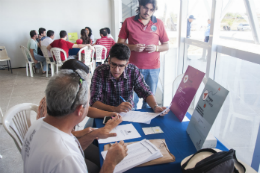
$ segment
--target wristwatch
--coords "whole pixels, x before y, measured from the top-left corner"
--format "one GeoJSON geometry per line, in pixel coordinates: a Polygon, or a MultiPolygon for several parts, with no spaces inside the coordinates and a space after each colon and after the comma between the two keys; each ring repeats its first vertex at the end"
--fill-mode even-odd
{"type": "Polygon", "coordinates": [[[156,104],[153,108],[154,111],[157,106],[158,108],[158,104],[156,104]]]}

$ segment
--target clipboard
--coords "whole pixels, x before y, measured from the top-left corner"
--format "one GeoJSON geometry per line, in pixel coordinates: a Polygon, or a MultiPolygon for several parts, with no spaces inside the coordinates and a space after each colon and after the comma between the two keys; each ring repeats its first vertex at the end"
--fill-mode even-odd
{"type": "MultiPolygon", "coordinates": [[[[175,160],[175,158],[173,154],[171,154],[169,150],[165,141],[165,139],[155,139],[151,140],[148,140],[153,144],[159,149],[160,149],[161,154],[162,152],[163,157],[147,162],[136,167],[138,167],[154,165],[169,163],[174,162],[175,160]]],[[[104,146],[104,151],[108,150],[111,146],[111,144],[108,144],[104,146]]],[[[130,144],[137,143],[135,142],[131,142],[129,143],[124,143],[128,145],[130,144]]]]}

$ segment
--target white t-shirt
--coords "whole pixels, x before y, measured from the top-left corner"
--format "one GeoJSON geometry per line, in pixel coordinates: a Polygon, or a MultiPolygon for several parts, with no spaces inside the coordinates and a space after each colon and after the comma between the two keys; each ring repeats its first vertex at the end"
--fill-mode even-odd
{"type": "MultiPolygon", "coordinates": [[[[54,40],[49,37],[46,37],[42,42],[41,40],[41,45],[44,46],[48,47],[54,40]]],[[[49,57],[52,57],[51,53],[47,50],[48,52],[49,57]]]]}
{"type": "Polygon", "coordinates": [[[24,163],[24,173],[61,173],[65,172],[72,173],[88,173],[87,168],[82,151],[79,147],[77,139],[73,136],[61,131],[55,127],[43,121],[43,117],[32,124],[27,133],[25,137],[23,146],[22,151],[22,156],[24,163]]]}
{"type": "Polygon", "coordinates": [[[110,34],[107,35],[108,38],[112,38],[114,40],[113,36],[110,34]]]}
{"type": "Polygon", "coordinates": [[[91,41],[92,39],[92,44],[96,43],[95,42],[93,33],[90,37],[91,41]]]}

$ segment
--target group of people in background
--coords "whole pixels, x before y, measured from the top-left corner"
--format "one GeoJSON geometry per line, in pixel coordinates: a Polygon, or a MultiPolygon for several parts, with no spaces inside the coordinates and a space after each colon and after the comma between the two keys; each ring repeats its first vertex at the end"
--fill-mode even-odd
{"type": "MultiPolygon", "coordinates": [[[[109,52],[110,48],[115,44],[115,42],[111,34],[110,35],[110,30],[108,27],[100,29],[100,33],[101,39],[97,39],[95,42],[94,36],[90,27],[85,27],[85,29],[82,29],[80,33],[81,33],[81,37],[76,42],[77,44],[72,43],[68,41],[67,40],[67,32],[63,30],[61,31],[60,32],[60,39],[54,40],[55,34],[53,30],[48,30],[47,33],[45,28],[39,28],[39,35],[36,30],[34,30],[30,31],[30,35],[31,39],[27,42],[27,47],[29,51],[37,69],[41,68],[40,64],[37,62],[41,62],[43,66],[43,70],[42,73],[45,74],[46,72],[46,68],[48,68],[46,64],[46,61],[41,50],[41,46],[43,46],[47,47],[50,59],[55,61],[55,57],[53,60],[50,51],[51,48],[55,47],[63,49],[66,53],[68,59],[73,59],[76,57],[74,56],[69,56],[69,50],[73,48],[82,48],[89,45],[102,45],[106,47],[108,52],[109,52]]],[[[61,52],[61,60],[64,61],[65,59],[65,55],[64,56],[61,52]]],[[[104,56],[104,50],[103,53],[102,60],[108,58],[104,56]]]]}

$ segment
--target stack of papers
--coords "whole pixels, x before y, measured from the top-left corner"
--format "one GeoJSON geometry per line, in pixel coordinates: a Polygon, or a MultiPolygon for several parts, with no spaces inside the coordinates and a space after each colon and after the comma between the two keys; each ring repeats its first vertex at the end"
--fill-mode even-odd
{"type": "Polygon", "coordinates": [[[171,108],[168,108],[163,111],[159,113],[146,112],[134,111],[130,111],[126,113],[122,112],[123,113],[119,113],[122,117],[123,121],[133,122],[149,124],[151,123],[151,120],[160,115],[169,110],[171,108]]]}
{"type": "MultiPolygon", "coordinates": [[[[128,154],[120,163],[116,165],[114,172],[115,173],[119,173],[124,172],[134,167],[139,165],[159,158],[163,156],[159,149],[156,147],[149,141],[145,139],[141,141],[127,146],[128,150],[128,154]]],[[[101,153],[105,161],[107,151],[106,151],[101,152],[101,153]]]]}
{"type": "Polygon", "coordinates": [[[118,141],[124,140],[137,138],[141,137],[137,130],[136,129],[132,124],[128,124],[124,125],[120,125],[114,128],[110,133],[115,133],[118,135],[114,137],[110,137],[105,139],[98,139],[98,142],[101,143],[108,143],[118,141]]]}
{"type": "Polygon", "coordinates": [[[147,135],[152,134],[163,133],[163,132],[159,126],[154,127],[142,128],[146,136],[147,135]]]}

